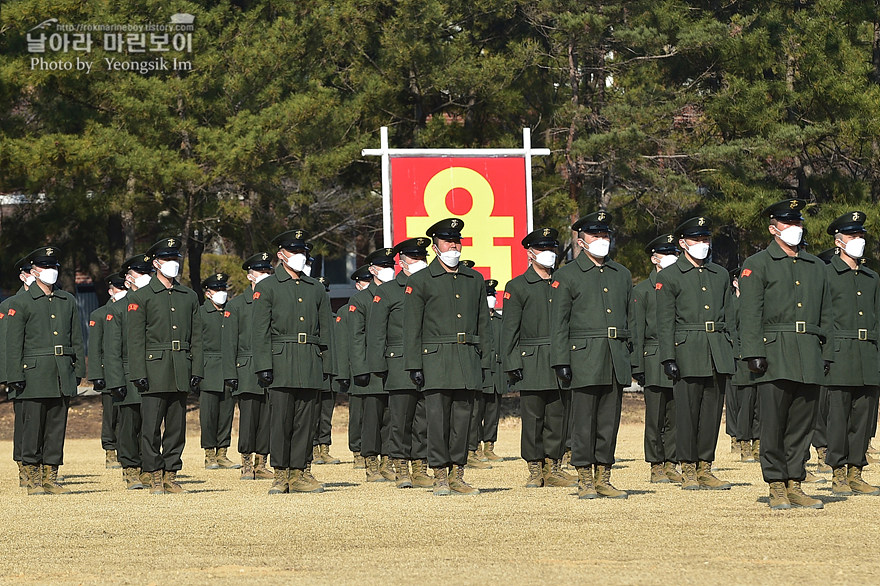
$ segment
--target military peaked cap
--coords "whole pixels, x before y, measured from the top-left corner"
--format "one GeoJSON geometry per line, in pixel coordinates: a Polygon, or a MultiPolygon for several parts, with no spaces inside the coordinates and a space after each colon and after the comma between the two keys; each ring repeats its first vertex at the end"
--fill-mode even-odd
{"type": "Polygon", "coordinates": [[[164,238],[153,245],[147,252],[152,258],[179,258],[181,255],[179,251],[183,241],[179,238],[171,237],[169,238],[164,238]]]}
{"type": "Polygon", "coordinates": [[[434,224],[426,231],[426,235],[431,238],[435,237],[446,240],[457,239],[461,239],[461,231],[464,226],[464,221],[458,218],[449,218],[439,221],[434,224]]]}
{"type": "Polygon", "coordinates": [[[427,248],[431,243],[430,239],[423,237],[418,237],[405,240],[397,244],[393,249],[393,255],[402,254],[412,257],[425,256],[427,255],[427,248]]]}
{"type": "Polygon", "coordinates": [[[610,224],[611,218],[611,214],[603,210],[601,210],[582,217],[575,222],[571,227],[572,231],[589,233],[598,232],[609,232],[611,229],[610,224]]]}
{"type": "Polygon", "coordinates": [[[803,217],[800,212],[805,208],[807,204],[806,200],[793,198],[787,199],[774,203],[763,210],[763,214],[770,218],[785,221],[802,221],[803,217]]]}
{"type": "Polygon", "coordinates": [[[59,267],[58,257],[62,254],[59,248],[52,246],[47,246],[36,249],[25,257],[24,262],[28,263],[35,266],[44,267],[59,267]]]}
{"type": "Polygon", "coordinates": [[[229,276],[224,273],[217,273],[208,277],[202,281],[202,287],[206,289],[219,290],[223,290],[227,289],[229,276]]]}
{"type": "Polygon", "coordinates": [[[369,265],[394,264],[395,253],[393,248],[380,248],[370,253],[365,259],[365,263],[369,265]]]}
{"type": "Polygon", "coordinates": [[[539,228],[529,233],[521,242],[522,246],[526,248],[534,247],[539,248],[559,247],[558,236],[558,231],[553,228],[539,228]]]}
{"type": "Polygon", "coordinates": [[[266,252],[259,252],[245,260],[241,266],[243,270],[267,271],[273,269],[273,264],[274,256],[266,252]]]}
{"type": "Polygon", "coordinates": [[[303,230],[297,229],[293,229],[282,233],[276,236],[272,239],[272,243],[276,245],[280,248],[284,248],[289,250],[304,249],[309,252],[313,246],[307,242],[309,234],[303,230]]]}
{"type": "Polygon", "coordinates": [[[839,233],[845,234],[866,233],[864,223],[866,219],[866,213],[859,211],[853,211],[842,215],[832,222],[827,229],[827,233],[831,235],[835,235],[839,233]]]}
{"type": "Polygon", "coordinates": [[[109,275],[104,279],[108,287],[114,287],[118,289],[125,289],[125,271],[120,271],[109,275]]]}
{"type": "Polygon", "coordinates": [[[363,265],[355,270],[352,274],[350,278],[355,281],[364,281],[373,279],[373,275],[369,271],[369,265],[363,265]]]}
{"type": "Polygon", "coordinates": [[[138,254],[124,261],[122,270],[126,272],[130,270],[143,274],[149,274],[152,270],[151,262],[153,257],[148,254],[138,254]]]}
{"type": "Polygon", "coordinates": [[[496,289],[498,285],[498,281],[494,279],[489,279],[485,281],[487,296],[491,296],[496,294],[496,289]]]}
{"type": "Polygon", "coordinates": [[[702,216],[698,216],[686,220],[677,226],[674,233],[678,238],[701,236],[711,236],[711,232],[709,220],[702,216]]]}
{"type": "Polygon", "coordinates": [[[656,253],[661,254],[675,254],[679,252],[676,242],[675,236],[672,234],[664,234],[649,242],[644,251],[649,255],[656,253]]]}

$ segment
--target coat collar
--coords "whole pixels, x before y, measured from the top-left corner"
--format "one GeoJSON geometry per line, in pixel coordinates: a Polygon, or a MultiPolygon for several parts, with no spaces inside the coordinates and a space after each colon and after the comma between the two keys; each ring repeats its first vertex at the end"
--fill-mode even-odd
{"type": "Polygon", "coordinates": [[[203,305],[208,313],[223,311],[223,309],[217,309],[211,301],[211,300],[206,298],[204,302],[203,301],[203,305]]]}
{"type": "Polygon", "coordinates": [[[429,265],[427,269],[432,277],[439,277],[445,274],[458,275],[473,277],[476,272],[471,269],[469,269],[463,265],[459,264],[457,271],[449,273],[444,267],[438,257],[435,257],[429,265]]]}
{"type": "Polygon", "coordinates": [[[405,287],[408,279],[407,275],[401,270],[395,277],[395,283],[401,287],[405,287]]]}
{"type": "Polygon", "coordinates": [[[528,283],[532,284],[540,282],[547,282],[548,280],[552,280],[552,274],[550,279],[542,279],[537,273],[532,265],[530,265],[523,275],[525,279],[528,283]]]}
{"type": "MultiPolygon", "coordinates": [[[[279,282],[283,282],[293,280],[293,278],[282,265],[273,273],[279,282]]],[[[304,274],[300,276],[299,282],[303,283],[313,285],[319,282],[304,274]]]]}
{"type": "MultiPolygon", "coordinates": [[[[167,289],[164,284],[160,281],[155,274],[151,278],[149,284],[150,289],[155,293],[159,293],[167,289]]],[[[185,290],[176,279],[172,281],[172,286],[170,290],[178,292],[185,292],[185,290]]]]}
{"type": "Polygon", "coordinates": [[[702,268],[706,269],[713,273],[718,271],[715,264],[711,262],[704,263],[701,267],[696,266],[687,259],[686,255],[683,252],[679,257],[675,264],[683,274],[693,269],[702,268]]]}
{"type": "Polygon", "coordinates": [[[873,271],[865,266],[866,265],[859,264],[856,269],[852,269],[841,259],[839,255],[836,255],[832,257],[830,264],[839,274],[842,274],[852,270],[861,273],[873,278],[878,275],[873,271]]]}
{"type": "Polygon", "coordinates": [[[794,257],[789,257],[777,242],[773,240],[766,249],[770,256],[775,260],[781,260],[787,258],[795,258],[809,262],[815,262],[819,259],[808,253],[801,251],[794,257]]]}
{"type": "Polygon", "coordinates": [[[586,272],[593,269],[604,268],[608,268],[616,271],[618,269],[615,262],[609,259],[608,259],[601,265],[596,265],[588,256],[587,252],[581,252],[575,261],[578,266],[582,271],[586,272]]]}

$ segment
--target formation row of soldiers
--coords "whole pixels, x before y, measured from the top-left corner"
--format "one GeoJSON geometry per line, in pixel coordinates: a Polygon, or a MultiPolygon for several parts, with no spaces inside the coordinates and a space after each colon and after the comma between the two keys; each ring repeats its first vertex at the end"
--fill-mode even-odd
{"type": "MultiPolygon", "coordinates": [[[[833,494],[880,494],[861,478],[867,447],[876,425],[880,360],[877,347],[880,294],[877,274],[863,265],[865,214],[855,211],[838,218],[828,229],[836,244],[828,264],[803,250],[803,200],[787,199],[766,208],[772,242],[732,274],[711,261],[711,227],[705,217],[691,218],[646,247],[656,271],[633,288],[630,271],[609,257],[611,218],[605,210],[589,214],[572,225],[580,254],[557,270],[558,232],[548,227],[535,230],[522,240],[530,267],[504,287],[504,317],[494,310],[495,286],[461,260],[462,219],[450,218],[434,224],[426,234],[374,252],[353,276],[359,290],[334,318],[325,286],[308,273],[310,244],[302,229],[276,236],[277,253],[257,253],[242,264],[252,288],[227,303],[225,274],[205,280],[206,300],[200,309],[194,292],[178,284],[179,240],[165,239],[125,263],[121,274],[109,280],[113,300],[91,317],[93,357],[102,356],[90,378],[110,396],[107,412],[117,411],[115,446],[127,488],[149,487],[153,493],[184,492],[176,480],[185,436],[186,392],[201,390],[202,443],[208,468],[237,466],[227,458],[234,400],[239,403],[242,478],[273,478],[271,493],[323,491],[311,471],[311,463],[329,461],[329,424],[336,390],[351,394],[349,448],[363,460],[367,481],[394,480],[399,487],[432,487],[435,495],[480,493],[464,480],[465,466],[495,458],[499,393],[508,388],[520,393],[522,424],[521,455],[528,465],[527,486],[578,486],[578,498],[627,498],[611,481],[624,388],[635,378],[646,390],[645,454],[653,482],[680,482],[683,489],[730,489],[712,470],[726,388],[736,411],[736,435],[750,450],[755,439],[772,509],[823,506],[802,491],[821,389],[827,403],[827,449],[819,453],[833,470],[833,494]],[[578,477],[567,475],[560,466],[567,447],[578,477]],[[436,257],[426,263],[429,245],[436,257]]],[[[16,453],[29,494],[66,491],[57,481],[68,401],[82,375],[82,342],[72,296],[55,288],[57,250],[48,246],[19,261],[24,288],[0,309],[7,346],[5,381],[16,404],[16,453]]]]}

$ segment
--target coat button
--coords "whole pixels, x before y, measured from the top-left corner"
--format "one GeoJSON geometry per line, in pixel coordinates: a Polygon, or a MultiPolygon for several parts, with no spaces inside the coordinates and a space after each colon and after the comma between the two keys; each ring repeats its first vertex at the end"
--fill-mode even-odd
{"type": "Polygon", "coordinates": [[[394,355],[394,352],[391,352],[390,355],[390,357],[394,357],[395,353],[394,355]]]}
{"type": "Polygon", "coordinates": [[[456,299],[460,298],[460,296],[461,295],[457,294],[455,296],[456,299]]]}
{"type": "Polygon", "coordinates": [[[54,330],[53,335],[57,336],[59,334],[57,333],[59,332],[55,331],[54,330]]]}
{"type": "Polygon", "coordinates": [[[148,358],[151,359],[153,358],[153,355],[149,355],[148,358]]]}
{"type": "Polygon", "coordinates": [[[704,285],[701,289],[703,290],[701,291],[707,291],[707,289],[704,285]]]}
{"type": "Polygon", "coordinates": [[[800,285],[800,281],[798,280],[796,280],[795,283],[796,286],[799,286],[800,285]]]}
{"type": "Polygon", "coordinates": [[[300,322],[304,321],[304,317],[302,315],[299,319],[299,321],[302,321],[300,322]]]}
{"type": "MultiPolygon", "coordinates": [[[[572,350],[576,349],[576,346],[573,345],[572,348],[572,350]]],[[[524,352],[523,354],[525,354],[524,352]]]]}
{"type": "Polygon", "coordinates": [[[606,311],[606,313],[610,313],[608,314],[612,313],[612,310],[609,308],[607,308],[606,311]]]}
{"type": "Polygon", "coordinates": [[[803,306],[801,302],[798,302],[797,305],[797,307],[801,308],[803,306]]]}
{"type": "Polygon", "coordinates": [[[423,352],[426,353],[429,351],[426,349],[424,349],[423,352]]]}
{"type": "Polygon", "coordinates": [[[175,310],[174,306],[173,308],[172,306],[171,311],[174,312],[175,310]]]}
{"type": "Polygon", "coordinates": [[[861,317],[863,315],[863,311],[859,311],[858,313],[861,317]]]}
{"type": "Polygon", "coordinates": [[[457,318],[461,318],[463,316],[460,314],[461,313],[457,314],[457,318]]]}
{"type": "Polygon", "coordinates": [[[522,356],[525,356],[526,354],[523,350],[521,353],[522,356]]]}
{"type": "Polygon", "coordinates": [[[708,305],[704,305],[704,309],[706,310],[710,309],[710,306],[708,305]]]}
{"type": "MultiPolygon", "coordinates": [[[[54,319],[56,317],[53,313],[50,317],[54,319]]],[[[860,292],[859,293],[860,295],[860,292]]]]}
{"type": "Polygon", "coordinates": [[[302,303],[303,301],[303,299],[302,298],[298,298],[298,302],[302,303]]]}
{"type": "Polygon", "coordinates": [[[24,363],[23,368],[27,369],[25,368],[28,368],[28,366],[29,365],[25,364],[24,363]]]}
{"type": "Polygon", "coordinates": [[[609,291],[607,287],[605,288],[603,288],[603,292],[607,292],[606,293],[609,291]]]}
{"type": "Polygon", "coordinates": [[[861,291],[857,291],[857,296],[861,296],[862,294],[862,292],[861,291]]]}
{"type": "Polygon", "coordinates": [[[175,330],[178,328],[176,327],[178,326],[174,325],[173,324],[172,329],[176,329],[175,330]]]}

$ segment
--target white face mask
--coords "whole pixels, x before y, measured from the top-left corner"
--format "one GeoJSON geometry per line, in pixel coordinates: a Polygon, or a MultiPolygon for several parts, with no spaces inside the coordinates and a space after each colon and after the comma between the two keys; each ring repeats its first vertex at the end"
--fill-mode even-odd
{"type": "Polygon", "coordinates": [[[860,238],[855,238],[847,242],[843,247],[839,245],[843,243],[839,241],[838,247],[842,248],[848,256],[854,259],[859,259],[863,256],[866,243],[864,238],[858,237],[860,238]]]}
{"type": "Polygon", "coordinates": [[[259,283],[270,275],[267,273],[257,273],[256,275],[248,274],[247,279],[255,284],[259,283]]]}
{"type": "Polygon", "coordinates": [[[678,259],[677,255],[671,254],[660,255],[659,266],[661,270],[666,268],[676,263],[678,259]]]}
{"type": "Polygon", "coordinates": [[[427,262],[422,260],[418,260],[406,266],[406,268],[410,274],[415,274],[415,273],[428,267],[427,262]]]}
{"type": "Polygon", "coordinates": [[[381,269],[377,272],[376,276],[383,284],[395,278],[395,274],[394,269],[390,267],[386,267],[381,269]]]}
{"type": "Polygon", "coordinates": [[[117,301],[121,299],[126,296],[127,292],[128,291],[122,290],[113,295],[114,302],[115,301],[117,301]]]}
{"type": "Polygon", "coordinates": [[[490,309],[494,309],[496,305],[497,301],[496,297],[491,295],[490,295],[488,296],[487,297],[487,302],[490,309]]]}
{"type": "Polygon", "coordinates": [[[447,266],[451,268],[455,268],[459,263],[461,252],[453,249],[438,254],[441,261],[447,266]]]}
{"type": "Polygon", "coordinates": [[[361,291],[367,288],[369,284],[369,281],[360,281],[360,280],[355,282],[355,286],[358,291],[361,291]]]}
{"type": "Polygon", "coordinates": [[[546,268],[554,268],[556,262],[557,256],[556,252],[550,251],[542,251],[537,253],[535,257],[535,261],[542,266],[546,268]]]}
{"type": "Polygon", "coordinates": [[[175,278],[178,276],[180,268],[180,263],[177,261],[166,261],[159,266],[159,270],[161,274],[168,278],[175,278]]]}
{"type": "Polygon", "coordinates": [[[54,285],[56,282],[58,277],[58,273],[57,269],[51,268],[44,268],[38,273],[38,277],[40,281],[47,285],[54,285]]]}
{"type": "Polygon", "coordinates": [[[24,279],[23,282],[25,286],[30,287],[35,281],[36,280],[34,276],[30,274],[27,274],[24,279]]]}
{"type": "Polygon", "coordinates": [[[308,265],[308,264],[303,267],[302,272],[307,276],[311,276],[312,269],[311,265],[308,265]]]}
{"type": "Polygon", "coordinates": [[[140,275],[134,278],[133,281],[134,286],[139,289],[144,287],[148,285],[150,281],[151,277],[148,273],[144,275],[140,275]]]}
{"type": "Polygon", "coordinates": [[[217,291],[212,294],[210,298],[212,302],[218,305],[224,305],[228,298],[228,293],[225,291],[217,291]]]}
{"type": "Polygon", "coordinates": [[[698,242],[686,248],[689,254],[694,258],[698,260],[703,260],[707,258],[709,254],[710,250],[710,245],[707,243],[698,242]]]}
{"type": "Polygon", "coordinates": [[[287,266],[296,272],[303,272],[307,262],[307,255],[300,253],[296,253],[286,258],[285,263],[286,261],[287,266]]]}
{"type": "Polygon", "coordinates": [[[779,236],[782,241],[789,246],[796,246],[802,242],[803,228],[799,226],[789,226],[789,227],[779,232],[779,236]]]}
{"type": "Polygon", "coordinates": [[[600,238],[588,244],[585,248],[589,253],[591,255],[596,258],[603,258],[607,256],[610,249],[610,239],[604,238],[600,238]]]}

